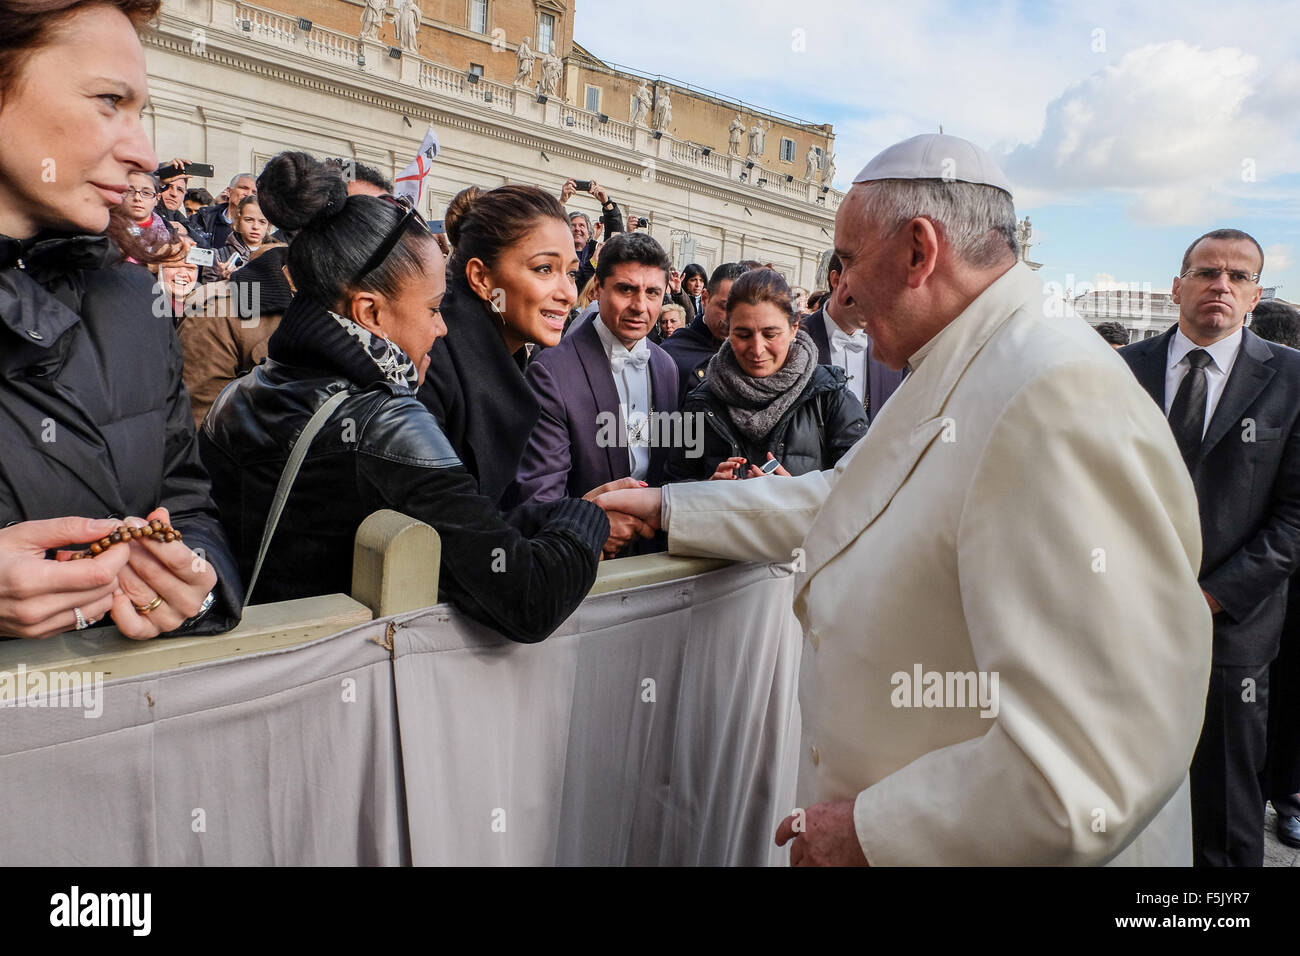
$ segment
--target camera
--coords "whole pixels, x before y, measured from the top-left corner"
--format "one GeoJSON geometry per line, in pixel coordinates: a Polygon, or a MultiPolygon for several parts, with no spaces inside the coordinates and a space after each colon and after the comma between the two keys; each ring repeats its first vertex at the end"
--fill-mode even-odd
{"type": "Polygon", "coordinates": [[[649,225],[649,220],[644,217],[632,217],[632,226],[634,229],[639,228],[647,228],[649,225]]]}
{"type": "Polygon", "coordinates": [[[575,180],[575,186],[577,191],[582,192],[589,192],[593,181],[585,180],[575,180]]]}

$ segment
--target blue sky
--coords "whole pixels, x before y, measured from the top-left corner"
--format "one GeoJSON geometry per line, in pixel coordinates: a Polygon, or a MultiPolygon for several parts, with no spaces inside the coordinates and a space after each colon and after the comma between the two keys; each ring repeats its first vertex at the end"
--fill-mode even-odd
{"type": "Polygon", "coordinates": [[[1154,291],[1167,291],[1188,241],[1213,228],[1229,225],[1253,233],[1266,249],[1264,285],[1280,285],[1279,296],[1300,302],[1300,4],[1296,0],[1040,2],[825,0],[690,0],[577,0],[575,38],[600,58],[658,73],[835,128],[839,189],[881,148],[917,133],[939,130],[967,138],[998,155],[1016,188],[1016,206],[1034,225],[1032,258],[1044,263],[1042,278],[1053,281],[1149,283],[1154,291]]]}

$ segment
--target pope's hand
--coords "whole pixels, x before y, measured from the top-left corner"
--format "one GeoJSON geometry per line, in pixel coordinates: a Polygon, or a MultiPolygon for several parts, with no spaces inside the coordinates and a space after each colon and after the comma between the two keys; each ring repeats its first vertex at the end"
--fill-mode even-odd
{"type": "Polygon", "coordinates": [[[868,866],[858,838],[854,822],[854,800],[816,804],[805,811],[787,816],[779,826],[776,835],[776,845],[781,846],[793,840],[790,850],[792,866],[868,866]]]}

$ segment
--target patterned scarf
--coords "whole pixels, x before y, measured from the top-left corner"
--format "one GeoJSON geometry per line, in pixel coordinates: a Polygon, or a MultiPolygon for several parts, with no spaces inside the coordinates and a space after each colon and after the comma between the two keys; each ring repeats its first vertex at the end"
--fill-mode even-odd
{"type": "Polygon", "coordinates": [[[739,364],[728,340],[724,341],[709,363],[706,378],[709,388],[726,405],[732,422],[750,441],[758,441],[766,437],[789,408],[797,402],[817,367],[817,346],[806,331],[800,329],[791,341],[786,360],[780,369],[767,377],[755,378],[745,373],[739,364]]]}
{"type": "Polygon", "coordinates": [[[407,386],[413,390],[417,387],[418,371],[412,361],[401,348],[391,341],[377,337],[355,322],[330,310],[328,313],[343,329],[348,335],[355,339],[366,356],[376,365],[383,376],[393,383],[407,386]]]}

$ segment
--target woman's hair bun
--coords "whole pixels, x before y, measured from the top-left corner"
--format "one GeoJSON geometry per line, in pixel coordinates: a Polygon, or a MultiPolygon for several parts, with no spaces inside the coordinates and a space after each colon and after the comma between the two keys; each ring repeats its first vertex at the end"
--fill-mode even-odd
{"type": "Polygon", "coordinates": [[[304,152],[283,152],[272,158],[257,179],[257,194],[260,205],[268,220],[283,230],[297,231],[317,219],[325,219],[341,212],[348,198],[347,186],[338,169],[318,160],[304,152]]]}
{"type": "Polygon", "coordinates": [[[444,215],[444,230],[451,245],[458,245],[462,225],[475,204],[483,194],[483,190],[477,186],[470,186],[456,194],[449,204],[444,215]]]}

